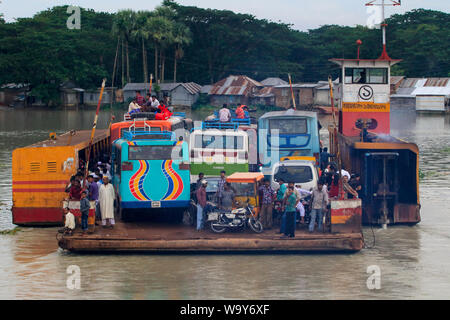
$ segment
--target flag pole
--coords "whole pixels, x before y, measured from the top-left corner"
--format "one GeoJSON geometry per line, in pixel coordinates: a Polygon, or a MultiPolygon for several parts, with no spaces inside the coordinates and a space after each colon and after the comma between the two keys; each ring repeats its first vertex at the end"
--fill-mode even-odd
{"type": "Polygon", "coordinates": [[[99,113],[103,94],[105,86],[106,80],[107,79],[103,79],[102,85],[99,98],[94,121],[92,129],[91,134],[87,155],[85,173],[85,177],[87,180],[87,176],[89,172],[88,167],[89,169],[89,163],[91,151],[95,134],[98,118],[99,113]]]}
{"type": "Polygon", "coordinates": [[[291,76],[292,75],[288,74],[289,82],[290,86],[291,94],[292,99],[294,108],[295,110],[297,109],[296,106],[295,97],[294,95],[292,83],[291,76]]]}

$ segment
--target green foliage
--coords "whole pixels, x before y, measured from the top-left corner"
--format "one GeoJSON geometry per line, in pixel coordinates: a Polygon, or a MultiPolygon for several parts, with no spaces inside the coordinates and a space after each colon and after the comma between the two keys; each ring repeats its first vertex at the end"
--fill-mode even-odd
{"type": "MultiPolygon", "coordinates": [[[[285,79],[288,72],[296,82],[312,82],[338,76],[339,68],[328,60],[332,58],[354,58],[356,54],[356,39],[362,39],[361,58],[377,58],[381,53],[381,31],[360,26],[352,27],[328,25],[306,32],[294,31],[291,25],[256,18],[248,14],[239,14],[225,10],[204,9],[191,6],[182,6],[171,0],[166,0],[152,12],[123,10],[113,14],[82,9],[81,30],[70,30],[66,28],[67,6],[60,6],[38,13],[32,18],[19,18],[17,22],[0,24],[0,83],[30,83],[33,94],[50,104],[57,104],[59,97],[59,85],[66,80],[75,81],[78,86],[87,89],[99,87],[102,78],[106,77],[110,85],[118,40],[124,47],[124,57],[120,48],[118,56],[115,84],[120,83],[121,70],[127,70],[127,78],[123,82],[140,82],[151,73],[162,80],[173,74],[177,81],[211,84],[231,74],[244,74],[256,80],[262,80],[267,77],[280,77],[285,79]]],[[[388,18],[388,53],[393,58],[400,58],[404,60],[392,69],[392,74],[410,77],[449,77],[450,63],[450,21],[448,13],[422,9],[388,18]]]]}

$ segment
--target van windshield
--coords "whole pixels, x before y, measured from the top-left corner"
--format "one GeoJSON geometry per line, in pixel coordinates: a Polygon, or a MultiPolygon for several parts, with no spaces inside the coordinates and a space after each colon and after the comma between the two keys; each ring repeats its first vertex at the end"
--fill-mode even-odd
{"type": "Polygon", "coordinates": [[[283,179],[284,181],[288,182],[301,183],[305,183],[313,181],[313,174],[312,170],[310,166],[304,166],[299,165],[297,166],[281,166],[276,169],[274,176],[275,180],[283,179]]]}

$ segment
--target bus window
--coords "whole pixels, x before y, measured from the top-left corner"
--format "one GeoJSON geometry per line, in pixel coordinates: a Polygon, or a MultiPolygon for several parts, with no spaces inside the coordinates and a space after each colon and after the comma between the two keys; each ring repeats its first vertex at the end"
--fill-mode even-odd
{"type": "Polygon", "coordinates": [[[275,130],[279,130],[279,135],[286,134],[306,134],[307,132],[307,119],[274,119],[269,121],[269,125],[270,131],[275,130]]]}
{"type": "Polygon", "coordinates": [[[196,135],[195,138],[195,148],[200,148],[205,149],[203,148],[212,149],[223,149],[223,138],[222,136],[212,135],[196,135]]]}
{"type": "Polygon", "coordinates": [[[244,138],[241,136],[225,136],[224,139],[224,145],[223,149],[229,149],[240,150],[244,149],[244,138]]]}
{"type": "Polygon", "coordinates": [[[128,159],[131,160],[182,160],[183,158],[182,146],[129,146],[128,159]]]}

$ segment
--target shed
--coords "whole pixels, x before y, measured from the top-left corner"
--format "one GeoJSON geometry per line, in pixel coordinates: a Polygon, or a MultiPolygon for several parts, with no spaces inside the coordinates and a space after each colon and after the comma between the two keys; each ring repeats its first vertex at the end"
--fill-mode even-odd
{"type": "Polygon", "coordinates": [[[412,95],[416,95],[416,111],[423,112],[445,112],[448,108],[450,96],[450,87],[434,86],[426,86],[415,89],[412,95]]]}
{"type": "MultiPolygon", "coordinates": [[[[159,100],[163,99],[164,97],[168,97],[170,101],[170,105],[175,106],[192,106],[198,99],[201,88],[201,86],[193,82],[187,83],[164,83],[158,84],[160,91],[156,94],[155,88],[156,84],[152,85],[152,94],[157,95],[159,100]]],[[[128,83],[123,89],[123,96],[125,102],[132,100],[135,96],[137,91],[139,91],[141,95],[145,96],[148,92],[149,88],[149,83],[128,83]]]]}
{"type": "MultiPolygon", "coordinates": [[[[292,90],[294,94],[296,105],[298,107],[311,107],[314,103],[314,89],[319,85],[316,83],[305,83],[301,84],[292,84],[292,90]]],[[[275,95],[275,101],[277,106],[284,108],[289,108],[292,104],[292,97],[290,85],[278,85],[280,86],[275,86],[273,91],[275,95]]]]}
{"type": "Polygon", "coordinates": [[[25,106],[27,101],[26,96],[27,98],[27,93],[30,89],[29,84],[25,84],[21,83],[20,84],[12,83],[1,85],[0,90],[0,105],[11,106],[25,106]]]}
{"type": "MultiPolygon", "coordinates": [[[[84,93],[84,104],[91,106],[95,106],[98,104],[98,100],[100,95],[101,88],[98,88],[93,90],[91,89],[86,89],[84,93]]],[[[111,103],[113,98],[113,92],[118,88],[106,87],[105,87],[102,99],[102,105],[111,103]]]]}
{"type": "Polygon", "coordinates": [[[266,87],[272,87],[282,85],[286,85],[289,83],[279,78],[275,77],[269,77],[262,81],[261,80],[261,84],[265,86],[266,87]]]}
{"type": "Polygon", "coordinates": [[[78,107],[78,106],[83,104],[84,102],[84,89],[78,87],[76,83],[72,81],[64,81],[60,86],[61,104],[65,107],[78,107]]]}
{"type": "Polygon", "coordinates": [[[209,94],[210,99],[210,103],[215,106],[220,106],[224,104],[249,104],[251,96],[258,93],[259,89],[263,87],[261,83],[254,80],[246,76],[241,75],[237,76],[232,75],[214,84],[209,94]]]}

